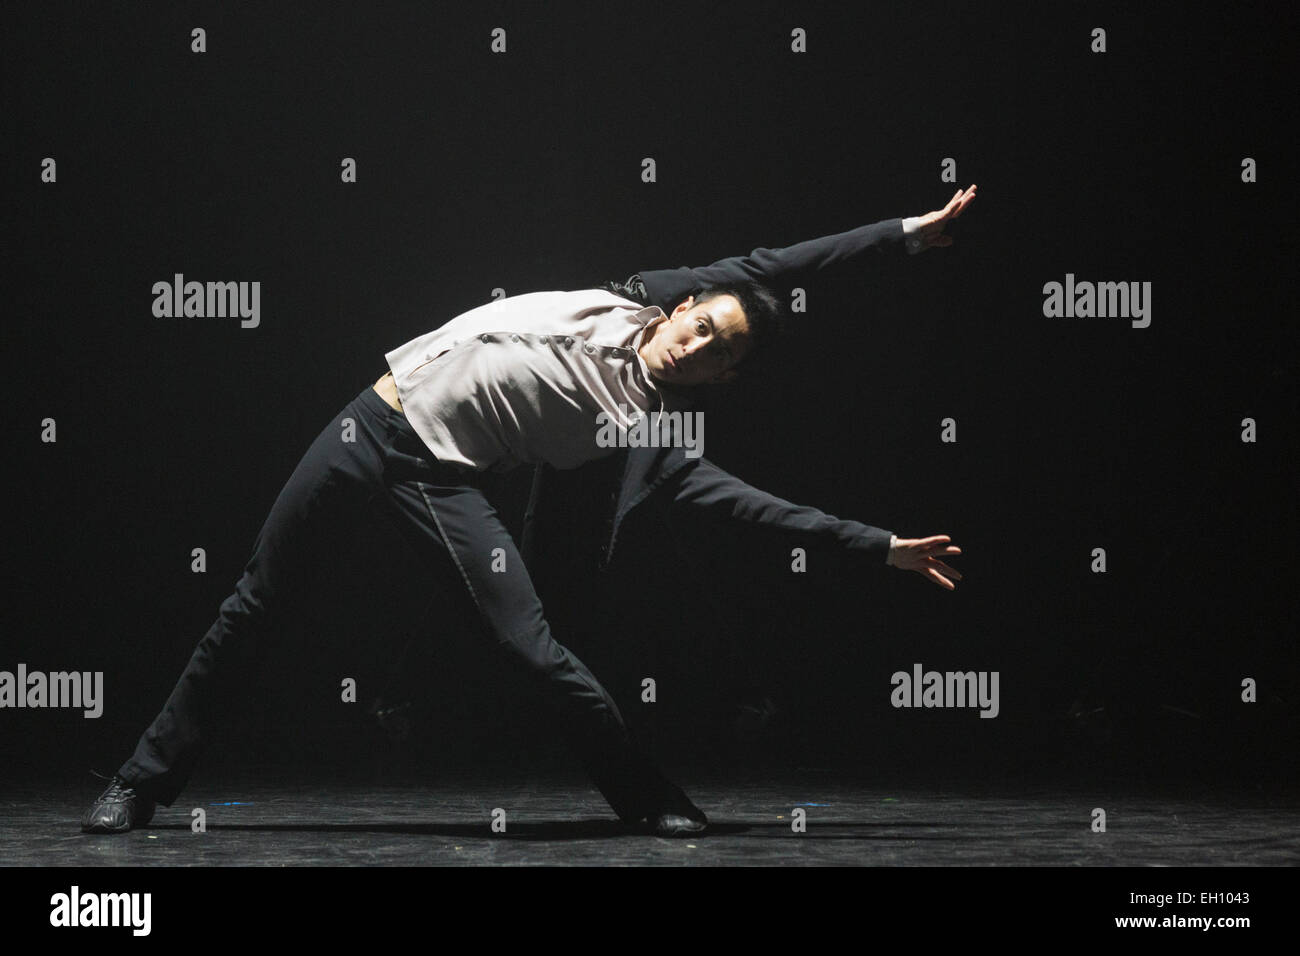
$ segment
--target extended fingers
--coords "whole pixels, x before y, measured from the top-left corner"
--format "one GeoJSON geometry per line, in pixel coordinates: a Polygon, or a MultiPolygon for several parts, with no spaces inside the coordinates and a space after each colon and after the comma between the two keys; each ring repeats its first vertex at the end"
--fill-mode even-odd
{"type": "Polygon", "coordinates": [[[940,535],[918,540],[917,544],[920,551],[926,555],[939,554],[962,554],[960,547],[951,544],[950,536],[940,535]]]}
{"type": "Polygon", "coordinates": [[[960,548],[951,544],[951,537],[947,535],[937,535],[915,540],[913,544],[916,549],[926,555],[939,553],[948,554],[961,554],[960,548]]]}
{"type": "Polygon", "coordinates": [[[965,209],[975,197],[977,187],[973,184],[965,193],[958,207],[953,213],[952,218],[958,218],[965,209]]]}
{"type": "Polygon", "coordinates": [[[936,567],[942,571],[947,573],[948,577],[952,577],[958,580],[962,580],[962,574],[939,559],[934,557],[928,557],[928,563],[932,568],[936,567]]]}
{"type": "Polygon", "coordinates": [[[937,571],[931,568],[926,568],[923,573],[937,584],[942,587],[948,590],[955,590],[955,585],[941,574],[937,571]]]}
{"type": "Polygon", "coordinates": [[[910,542],[912,558],[906,562],[912,569],[924,575],[935,584],[948,590],[955,590],[955,585],[945,574],[956,580],[962,580],[962,574],[935,556],[936,554],[957,555],[962,553],[960,548],[950,544],[951,539],[950,535],[935,535],[910,542]]]}

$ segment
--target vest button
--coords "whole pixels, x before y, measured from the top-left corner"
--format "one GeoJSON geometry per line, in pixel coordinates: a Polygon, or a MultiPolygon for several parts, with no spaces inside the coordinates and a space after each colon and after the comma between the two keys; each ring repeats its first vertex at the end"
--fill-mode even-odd
{"type": "Polygon", "coordinates": [[[511,342],[519,342],[520,338],[518,334],[511,334],[511,342]]]}
{"type": "Polygon", "coordinates": [[[490,335],[486,334],[482,334],[480,337],[482,342],[487,343],[491,340],[490,335]]]}

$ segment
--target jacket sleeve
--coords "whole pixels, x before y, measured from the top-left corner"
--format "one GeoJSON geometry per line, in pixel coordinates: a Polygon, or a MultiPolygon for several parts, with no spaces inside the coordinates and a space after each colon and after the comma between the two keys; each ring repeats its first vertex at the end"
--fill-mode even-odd
{"type": "Polygon", "coordinates": [[[733,520],[774,530],[788,535],[793,542],[804,541],[830,548],[839,548],[860,554],[884,566],[889,558],[892,533],[886,530],[851,520],[840,519],[812,507],[798,505],[755,488],[720,468],[705,458],[700,458],[693,467],[682,468],[670,481],[668,490],[673,510],[708,514],[724,520],[733,520]]]}
{"type": "Polygon", "coordinates": [[[881,255],[901,254],[904,249],[904,229],[901,217],[858,227],[844,232],[813,239],[782,248],[755,248],[749,255],[726,258],[705,266],[639,272],[651,302],[668,312],[695,289],[728,281],[746,280],[772,283],[791,273],[821,270],[869,250],[881,255]]]}

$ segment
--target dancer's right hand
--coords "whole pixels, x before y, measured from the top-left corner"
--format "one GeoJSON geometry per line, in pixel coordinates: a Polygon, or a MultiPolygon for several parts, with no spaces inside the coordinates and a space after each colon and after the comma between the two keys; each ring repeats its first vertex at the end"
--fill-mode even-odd
{"type": "Polygon", "coordinates": [[[957,191],[943,209],[930,212],[919,219],[918,231],[922,243],[921,251],[933,247],[946,247],[952,245],[954,239],[943,232],[948,223],[959,217],[971,203],[976,196],[977,186],[973,184],[967,189],[957,191]]]}

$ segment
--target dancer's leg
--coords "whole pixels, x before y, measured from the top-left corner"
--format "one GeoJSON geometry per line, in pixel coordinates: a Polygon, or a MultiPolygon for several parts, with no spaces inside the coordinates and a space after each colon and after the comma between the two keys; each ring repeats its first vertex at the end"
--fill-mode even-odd
{"type": "Polygon", "coordinates": [[[274,637],[275,613],[286,596],[307,581],[316,562],[329,559],[321,545],[331,540],[331,533],[360,515],[371,497],[380,492],[383,470],[382,445],[392,435],[382,410],[388,407],[368,389],[351,402],[326,426],[308,449],[279,494],[254,543],[253,552],[231,595],[221,604],[218,616],[198,645],[163,708],[139,740],[134,753],[118,771],[118,776],[159,803],[170,806],[183,788],[209,738],[215,716],[239,698],[239,681],[274,637]]]}
{"type": "Polygon", "coordinates": [[[625,725],[616,703],[582,661],[553,638],[527,569],[510,535],[471,472],[443,467],[430,481],[398,481],[389,486],[399,531],[434,564],[444,566],[450,560],[478,612],[477,627],[500,651],[504,664],[522,673],[557,720],[557,729],[576,751],[592,779],[621,819],[635,822],[679,793],[646,758],[625,725]]]}

